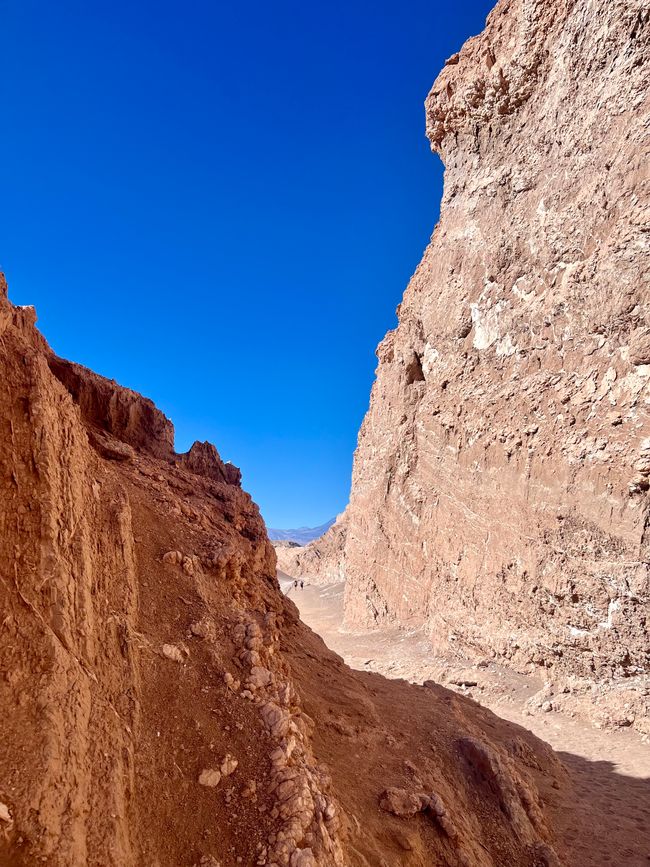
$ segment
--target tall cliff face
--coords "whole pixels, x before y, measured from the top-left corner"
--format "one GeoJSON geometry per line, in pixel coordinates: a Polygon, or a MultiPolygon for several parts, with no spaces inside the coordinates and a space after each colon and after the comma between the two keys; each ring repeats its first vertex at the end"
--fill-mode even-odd
{"type": "Polygon", "coordinates": [[[441,649],[451,641],[470,654],[495,653],[517,665],[566,666],[576,673],[628,673],[648,667],[650,421],[648,415],[650,364],[650,286],[648,268],[648,9],[641,0],[502,0],[490,15],[484,32],[449,59],[426,100],[427,135],[446,166],[440,223],[399,307],[399,326],[379,344],[377,375],[355,458],[346,555],[348,622],[369,625],[383,621],[424,622],[441,649]]]}
{"type": "Polygon", "coordinates": [[[79,367],[57,359],[35,328],[35,311],[11,306],[0,280],[0,694],[3,728],[0,755],[0,865],[21,867],[41,863],[56,867],[224,867],[239,864],[275,867],[337,867],[519,864],[552,867],[568,848],[580,848],[569,780],[550,749],[529,734],[442,688],[423,688],[350,671],[298,619],[296,607],[280,593],[275,577],[275,557],[257,508],[240,486],[238,470],[223,463],[213,445],[197,443],[186,456],[173,453],[173,427],[149,400],[79,367]]]}

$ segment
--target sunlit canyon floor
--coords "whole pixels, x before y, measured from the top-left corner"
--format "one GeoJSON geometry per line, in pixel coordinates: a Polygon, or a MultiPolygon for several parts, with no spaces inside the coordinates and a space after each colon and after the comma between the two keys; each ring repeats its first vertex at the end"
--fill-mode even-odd
{"type": "MultiPolygon", "coordinates": [[[[538,678],[518,674],[495,663],[473,668],[458,660],[433,657],[429,642],[421,630],[382,629],[370,632],[351,631],[343,627],[344,584],[298,588],[280,574],[281,588],[298,606],[302,620],[354,669],[377,672],[387,677],[403,679],[416,683],[434,680],[472,698],[502,717],[530,730],[557,750],[572,776],[585,821],[602,840],[599,864],[626,865],[650,865],[650,745],[648,737],[630,729],[602,730],[586,719],[539,707],[544,703],[544,682],[538,678]]],[[[577,852],[573,867],[596,863],[590,858],[585,862],[577,852]]]]}

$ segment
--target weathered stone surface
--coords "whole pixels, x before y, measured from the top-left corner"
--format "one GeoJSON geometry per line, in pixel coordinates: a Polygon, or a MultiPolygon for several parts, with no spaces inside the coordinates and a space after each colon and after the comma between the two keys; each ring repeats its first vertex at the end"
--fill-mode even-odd
{"type": "Polygon", "coordinates": [[[67,389],[78,406],[86,423],[139,450],[145,451],[158,457],[169,457],[173,454],[174,432],[172,423],[150,400],[99,375],[82,366],[50,354],[48,361],[51,371],[67,389]]]}
{"type": "MultiPolygon", "coordinates": [[[[0,583],[3,734],[0,863],[129,867],[144,864],[391,865],[431,865],[558,864],[597,864],[593,828],[575,819],[575,788],[548,746],[460,696],[350,670],[302,622],[275,580],[275,557],[258,510],[205,445],[175,456],[171,424],[149,400],[53,355],[35,328],[34,309],[12,307],[0,282],[0,583]],[[379,811],[382,791],[426,792],[424,816],[379,811]],[[95,430],[133,449],[125,460],[108,459],[88,442],[95,430]],[[206,616],[212,627],[194,641],[192,627],[206,616]]],[[[443,221],[402,305],[400,328],[380,346],[380,372],[357,456],[348,543],[349,614],[365,622],[392,617],[426,619],[443,642],[453,633],[466,644],[547,663],[560,658],[547,635],[571,662],[570,635],[624,669],[642,659],[641,613],[646,597],[644,517],[650,468],[642,340],[630,351],[630,332],[646,328],[644,283],[639,279],[643,57],[640,45],[647,16],[640,3],[503,0],[491,18],[488,35],[472,42],[449,64],[428,105],[432,142],[444,153],[448,169],[443,221]]]]}
{"type": "Polygon", "coordinates": [[[384,791],[381,795],[379,801],[380,808],[385,811],[401,817],[411,817],[429,808],[430,802],[430,798],[426,793],[420,792],[412,792],[404,789],[391,788],[384,791]]]}
{"type": "Polygon", "coordinates": [[[207,477],[219,482],[223,481],[229,484],[240,486],[241,482],[241,471],[231,463],[223,463],[215,446],[208,442],[202,442],[196,441],[188,452],[179,457],[179,463],[193,473],[207,477]]]}
{"type": "Polygon", "coordinates": [[[114,438],[98,429],[88,428],[88,435],[89,442],[100,455],[108,460],[127,461],[132,460],[135,455],[134,449],[126,443],[114,438]]]}
{"type": "Polygon", "coordinates": [[[198,780],[199,784],[211,788],[215,788],[220,783],[222,774],[218,769],[204,769],[200,774],[198,780]]]}
{"type": "Polygon", "coordinates": [[[377,377],[355,457],[346,549],[346,618],[350,624],[425,623],[442,651],[451,643],[469,655],[497,655],[519,666],[552,666],[587,675],[626,674],[650,665],[646,625],[648,606],[650,427],[648,412],[650,293],[648,266],[648,9],[642,0],[597,0],[593,3],[558,0],[501,0],[484,30],[447,63],[426,100],[427,133],[446,170],[440,222],[399,308],[399,326],[379,344],[377,377]]]}
{"type": "MultiPolygon", "coordinates": [[[[464,851],[475,865],[504,856],[511,863],[527,863],[529,844],[489,791],[478,804],[454,739],[478,734],[505,768],[513,728],[467,702],[450,709],[451,696],[351,671],[299,620],[294,604],[280,592],[275,576],[275,557],[257,507],[240,487],[222,476],[215,450],[201,444],[184,457],[171,452],[171,426],[149,401],[89,371],[57,360],[36,329],[34,309],[14,307],[0,291],[0,578],[3,744],[0,754],[0,864],[66,866],[89,863],[123,867],[151,864],[266,864],[335,867],[382,863],[391,857],[393,834],[403,819],[376,810],[380,791],[401,784],[404,758],[412,757],[458,823],[458,837],[442,840],[431,822],[409,834],[413,867],[427,867],[432,856],[447,864],[461,863],[464,851]]],[[[536,771],[519,762],[513,781],[524,780],[530,791],[551,791],[565,810],[571,806],[562,766],[547,746],[524,733],[536,758],[536,771]]],[[[563,828],[549,819],[534,843],[562,847],[563,828]]]]}

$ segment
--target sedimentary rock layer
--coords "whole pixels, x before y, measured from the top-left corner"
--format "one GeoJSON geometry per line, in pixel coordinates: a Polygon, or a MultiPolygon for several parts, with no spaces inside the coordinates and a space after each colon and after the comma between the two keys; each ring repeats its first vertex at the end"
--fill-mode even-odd
{"type": "Polygon", "coordinates": [[[52,867],[214,867],[239,864],[275,867],[366,867],[370,865],[555,865],[569,842],[562,831],[572,798],[568,776],[549,748],[529,734],[441,688],[427,689],[351,671],[299,621],[295,606],[280,593],[275,576],[275,557],[256,506],[239,485],[239,474],[207,444],[196,444],[186,456],[174,454],[172,425],[151,403],[135,393],[55,357],[35,328],[35,311],[11,306],[0,281],[0,705],[2,712],[0,763],[0,864],[27,867],[44,862],[52,867]]]}
{"type": "Polygon", "coordinates": [[[369,625],[387,621],[426,623],[440,650],[455,647],[471,655],[496,654],[518,666],[559,666],[581,675],[629,674],[648,668],[650,423],[648,409],[650,369],[649,188],[648,8],[642,0],[502,0],[491,14],[484,32],[447,61],[426,101],[426,127],[431,146],[446,165],[440,222],[399,306],[399,326],[379,344],[377,376],[355,456],[346,556],[348,622],[369,625]]]}

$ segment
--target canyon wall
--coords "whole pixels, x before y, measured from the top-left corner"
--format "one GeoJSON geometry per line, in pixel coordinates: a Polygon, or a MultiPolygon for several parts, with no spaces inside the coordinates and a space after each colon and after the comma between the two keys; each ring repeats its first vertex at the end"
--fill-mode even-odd
{"type": "Polygon", "coordinates": [[[346,618],[351,625],[374,626],[380,623],[426,624],[435,647],[476,657],[494,654],[520,668],[554,667],[585,675],[633,674],[648,669],[650,423],[648,414],[650,367],[649,186],[648,8],[641,0],[502,0],[490,15],[485,30],[449,59],[426,100],[426,127],[431,146],[446,165],[440,222],[398,308],[399,324],[379,345],[376,379],[355,456],[346,548],[346,618]]]}
{"type": "Polygon", "coordinates": [[[464,698],[436,686],[419,687],[349,670],[298,618],[296,606],[281,594],[275,576],[275,557],[257,508],[241,487],[238,469],[222,462],[214,446],[197,442],[185,456],[174,453],[172,425],[150,400],[54,355],[35,327],[35,310],[11,305],[3,278],[0,285],[0,701],[3,726],[0,759],[0,866],[80,867],[234,867],[238,864],[274,867],[383,867],[443,865],[558,867],[559,859],[593,845],[572,807],[576,799],[568,774],[547,745],[464,698]]]}

